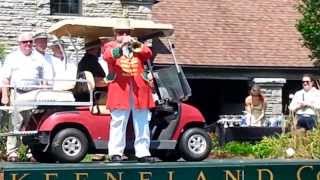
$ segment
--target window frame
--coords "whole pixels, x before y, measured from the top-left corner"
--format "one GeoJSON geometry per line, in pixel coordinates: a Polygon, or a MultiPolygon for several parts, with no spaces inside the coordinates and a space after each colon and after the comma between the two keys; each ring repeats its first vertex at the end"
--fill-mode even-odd
{"type": "Polygon", "coordinates": [[[54,1],[62,1],[60,0],[50,0],[50,15],[65,16],[81,16],[82,14],[82,1],[84,0],[78,0],[78,13],[70,13],[69,11],[69,13],[53,12],[53,8],[52,8],[54,3],[59,3],[54,1]]]}

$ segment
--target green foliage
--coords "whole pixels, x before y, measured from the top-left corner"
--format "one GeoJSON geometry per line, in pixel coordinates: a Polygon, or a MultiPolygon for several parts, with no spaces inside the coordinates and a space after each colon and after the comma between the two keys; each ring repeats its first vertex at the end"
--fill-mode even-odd
{"type": "Polygon", "coordinates": [[[257,158],[280,158],[285,157],[285,152],[288,147],[289,149],[290,141],[290,137],[287,133],[287,135],[283,135],[272,137],[264,137],[259,143],[255,144],[253,148],[254,156],[257,158]]]}
{"type": "Polygon", "coordinates": [[[298,7],[298,11],[302,14],[302,17],[298,22],[296,26],[298,31],[300,32],[303,38],[303,42],[304,46],[310,49],[311,53],[310,59],[320,59],[320,6],[320,1],[318,0],[300,0],[298,7]]]}
{"type": "Polygon", "coordinates": [[[244,156],[248,156],[248,155],[253,153],[253,146],[251,144],[244,142],[230,142],[225,145],[224,150],[234,154],[244,156]]]}
{"type": "Polygon", "coordinates": [[[28,154],[28,147],[22,144],[21,144],[18,149],[18,154],[20,162],[21,161],[28,161],[27,152],[28,154]]]}
{"type": "Polygon", "coordinates": [[[300,134],[295,137],[295,146],[297,153],[296,152],[296,157],[301,158],[305,158],[320,159],[320,129],[316,129],[316,130],[302,134],[303,135],[300,134]]]}
{"type": "Polygon", "coordinates": [[[219,147],[219,143],[218,138],[215,133],[211,133],[210,136],[212,141],[212,145],[213,149],[211,150],[214,150],[219,147]]]}
{"type": "MultiPolygon", "coordinates": [[[[7,132],[9,131],[9,122],[10,114],[3,111],[1,111],[0,114],[0,133],[7,132]]],[[[0,137],[0,160],[5,160],[6,158],[6,142],[7,138],[5,137],[0,137]]],[[[27,155],[28,147],[22,144],[19,146],[18,153],[19,159],[22,161],[26,161],[28,160],[27,155]]]]}
{"type": "Polygon", "coordinates": [[[92,162],[92,154],[87,154],[83,160],[80,162],[92,162]]]}
{"type": "Polygon", "coordinates": [[[0,44],[0,62],[3,62],[6,54],[5,50],[5,46],[2,44],[0,44]]]}
{"type": "MultiPolygon", "coordinates": [[[[264,158],[273,159],[293,158],[300,159],[298,158],[309,159],[320,159],[320,128],[313,131],[307,131],[307,132],[299,130],[276,136],[270,137],[264,137],[261,141],[253,143],[241,142],[230,142],[221,147],[218,146],[213,148],[212,152],[213,158],[230,158],[242,156],[242,157],[251,159],[252,157],[260,159],[266,159],[264,158]],[[286,153],[288,149],[292,149],[294,151],[292,155],[286,153]]],[[[214,137],[212,142],[217,142],[216,137],[214,137]]]]}
{"type": "MultiPolygon", "coordinates": [[[[8,132],[8,126],[9,118],[9,114],[4,112],[0,112],[0,133],[4,132],[8,132]]],[[[6,151],[6,137],[0,137],[0,159],[5,159],[6,151]]]]}

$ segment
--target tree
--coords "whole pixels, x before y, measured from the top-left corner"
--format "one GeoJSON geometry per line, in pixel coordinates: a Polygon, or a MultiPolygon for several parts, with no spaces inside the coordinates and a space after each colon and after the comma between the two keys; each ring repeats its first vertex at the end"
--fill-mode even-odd
{"type": "Polygon", "coordinates": [[[0,66],[3,62],[6,54],[5,50],[5,46],[2,44],[0,44],[0,66]]]}
{"type": "Polygon", "coordinates": [[[320,59],[320,0],[300,0],[299,4],[298,5],[298,11],[302,14],[302,18],[298,20],[298,22],[296,26],[298,31],[300,32],[303,38],[303,45],[309,49],[310,49],[311,53],[310,57],[312,60],[316,60],[318,62],[320,59]]]}

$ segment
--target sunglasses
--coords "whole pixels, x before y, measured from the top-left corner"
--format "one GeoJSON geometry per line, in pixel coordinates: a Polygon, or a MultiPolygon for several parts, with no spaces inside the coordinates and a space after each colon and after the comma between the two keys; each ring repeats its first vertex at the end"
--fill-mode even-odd
{"type": "Polygon", "coordinates": [[[21,41],[21,43],[26,44],[28,43],[31,44],[34,42],[31,40],[27,40],[29,41],[21,41]]]}
{"type": "Polygon", "coordinates": [[[302,81],[303,84],[307,83],[306,84],[312,83],[311,82],[311,81],[302,81]]]}
{"type": "Polygon", "coordinates": [[[125,35],[130,35],[130,31],[118,31],[116,32],[118,35],[122,35],[127,34],[125,35]]]}

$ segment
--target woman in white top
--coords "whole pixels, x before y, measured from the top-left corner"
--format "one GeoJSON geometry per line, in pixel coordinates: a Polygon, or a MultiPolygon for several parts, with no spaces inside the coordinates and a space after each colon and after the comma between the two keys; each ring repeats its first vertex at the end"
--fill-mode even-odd
{"type": "Polygon", "coordinates": [[[250,95],[245,99],[245,107],[246,111],[248,114],[247,119],[248,117],[247,122],[250,126],[262,126],[265,113],[266,103],[264,96],[261,94],[261,90],[259,86],[257,85],[253,85],[250,91],[250,95]]]}

